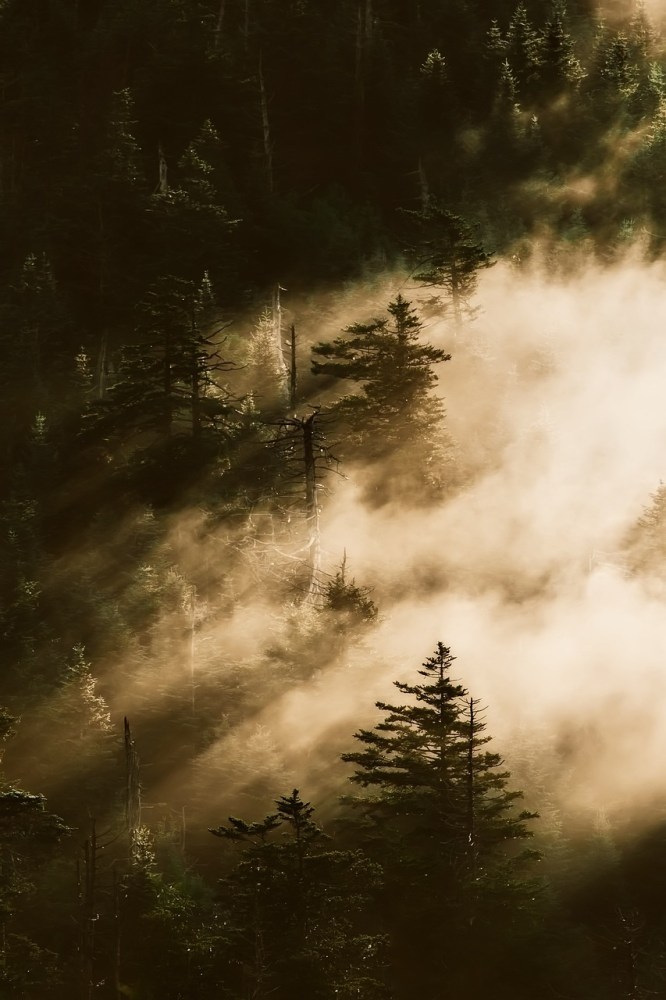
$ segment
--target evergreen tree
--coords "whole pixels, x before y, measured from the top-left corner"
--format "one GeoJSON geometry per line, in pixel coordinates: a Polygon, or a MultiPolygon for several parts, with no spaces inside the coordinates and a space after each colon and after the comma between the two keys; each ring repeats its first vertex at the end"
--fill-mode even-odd
{"type": "Polygon", "coordinates": [[[165,156],[161,151],[161,180],[148,208],[152,231],[151,255],[154,263],[153,274],[172,274],[182,280],[197,281],[202,272],[212,272],[221,286],[231,283],[236,275],[236,266],[231,251],[231,238],[236,222],[230,219],[214,182],[222,174],[208,158],[216,154],[220,157],[220,138],[210,122],[206,120],[177,161],[172,179],[165,156]]]}
{"type": "Polygon", "coordinates": [[[631,568],[635,571],[666,581],[666,484],[662,483],[652,496],[650,504],[646,507],[633,528],[629,533],[626,541],[631,568]]]}
{"type": "Polygon", "coordinates": [[[351,457],[378,462],[390,458],[391,468],[390,481],[374,484],[387,498],[400,492],[410,493],[414,503],[443,487],[451,473],[450,459],[446,452],[447,441],[443,430],[444,410],[442,401],[432,393],[438,379],[432,367],[451,358],[442,350],[420,341],[422,323],[409,302],[400,295],[387,306],[388,318],[351,326],[336,340],[314,346],[312,370],[315,374],[360,383],[360,394],[344,396],[334,409],[347,427],[346,446],[351,457]]]}
{"type": "Polygon", "coordinates": [[[516,76],[520,97],[524,103],[529,103],[534,96],[535,88],[543,58],[542,51],[542,39],[530,20],[525,4],[521,2],[517,5],[509,22],[505,43],[505,54],[516,76]]]}
{"type": "Polygon", "coordinates": [[[83,440],[106,437],[122,461],[128,462],[130,475],[136,474],[149,499],[167,500],[175,484],[172,479],[176,466],[186,481],[200,471],[203,459],[216,457],[233,433],[236,411],[221,377],[235,366],[219,354],[214,338],[219,331],[203,332],[210,322],[212,297],[209,279],[206,274],[200,285],[171,276],[163,277],[151,288],[138,309],[138,342],[123,349],[118,370],[105,398],[89,407],[83,440]]]}
{"type": "Polygon", "coordinates": [[[629,25],[628,38],[634,60],[640,65],[647,63],[652,53],[655,40],[655,32],[647,11],[645,0],[635,0],[633,13],[629,25]]]}
{"type": "Polygon", "coordinates": [[[6,406],[6,416],[0,434],[0,463],[8,469],[20,458],[29,438],[37,413],[56,412],[60,404],[60,395],[65,387],[68,353],[67,337],[69,322],[49,258],[43,253],[30,253],[24,260],[17,275],[5,293],[5,300],[0,305],[0,390],[6,406]]]}
{"type": "Polygon", "coordinates": [[[47,699],[24,722],[25,735],[21,735],[18,751],[27,768],[68,819],[79,827],[85,827],[87,816],[110,815],[118,792],[117,767],[118,743],[114,735],[107,704],[100,694],[83,646],[78,644],[72,651],[59,682],[51,691],[47,699]],[[50,746],[58,749],[57,757],[42,750],[50,746]],[[35,747],[41,748],[39,755],[35,756],[35,747]]]}
{"type": "Polygon", "coordinates": [[[279,342],[279,333],[276,329],[275,317],[272,310],[265,308],[259,317],[250,336],[248,347],[248,369],[247,373],[252,392],[260,411],[270,412],[279,404],[283,404],[285,395],[285,367],[281,352],[283,347],[279,342]]]}
{"type": "Polygon", "coordinates": [[[448,648],[439,642],[433,656],[427,659],[419,673],[423,681],[417,684],[395,682],[396,688],[413,700],[399,705],[377,703],[384,717],[373,730],[361,730],[355,735],[362,748],[342,755],[343,760],[357,767],[350,781],[371,791],[350,801],[361,820],[355,828],[367,850],[385,868],[386,892],[382,898],[395,951],[393,955],[398,983],[398,996],[414,995],[409,984],[410,969],[419,968],[419,995],[435,998],[442,980],[470,987],[475,976],[465,964],[480,946],[496,951],[500,946],[499,921],[519,939],[522,912],[527,909],[534,888],[519,875],[531,853],[512,849],[530,835],[525,822],[535,815],[513,808],[522,795],[507,788],[508,773],[500,771],[501,757],[484,749],[488,742],[475,700],[468,699],[466,689],[449,677],[453,658],[448,648]],[[437,939],[448,942],[444,950],[436,948],[437,939]]]}
{"type": "MultiPolygon", "coordinates": [[[[516,156],[523,130],[521,109],[517,101],[517,82],[507,58],[501,63],[490,117],[487,144],[487,150],[491,155],[495,171],[501,164],[504,170],[515,170],[516,156]]],[[[462,318],[461,314],[456,317],[456,323],[460,323],[462,318]]]]}
{"type": "Polygon", "coordinates": [[[217,922],[213,904],[213,893],[188,866],[178,843],[163,829],[153,834],[143,826],[137,831],[132,866],[119,881],[116,903],[116,918],[119,929],[119,946],[116,961],[116,974],[120,993],[150,997],[158,995],[165,1000],[179,1000],[184,997],[201,1000],[218,993],[223,986],[221,965],[229,939],[229,930],[217,922]]]}
{"type": "Polygon", "coordinates": [[[472,319],[476,313],[472,303],[481,270],[492,266],[493,253],[485,250],[475,237],[471,226],[461,218],[449,211],[439,202],[431,201],[426,208],[418,212],[406,212],[416,231],[410,249],[410,254],[415,260],[414,280],[425,286],[441,289],[444,295],[443,307],[451,311],[455,326],[460,327],[465,319],[472,319]]]}
{"type": "Polygon", "coordinates": [[[566,6],[563,0],[557,0],[553,4],[542,35],[542,60],[539,75],[540,89],[546,98],[557,96],[560,92],[575,89],[584,77],[585,73],[575,53],[574,43],[571,33],[567,30],[566,19],[566,6]]]}
{"type": "MultiPolygon", "coordinates": [[[[0,781],[0,919],[3,929],[2,961],[0,965],[0,994],[7,990],[6,996],[50,996],[49,989],[57,984],[56,955],[27,936],[39,930],[30,907],[41,867],[55,854],[62,839],[71,832],[60,818],[46,811],[46,801],[43,795],[29,793],[8,783],[2,775],[0,781]]],[[[14,731],[13,726],[16,721],[5,710],[0,710],[0,744],[4,744],[14,731]]]]}
{"type": "Polygon", "coordinates": [[[244,857],[223,882],[223,905],[234,937],[230,963],[231,987],[243,995],[262,997],[274,996],[283,1000],[293,996],[294,983],[310,1000],[330,1000],[360,996],[377,1000],[388,995],[381,981],[382,940],[364,930],[364,909],[379,877],[378,869],[359,852],[328,847],[328,838],[313,820],[314,808],[294,791],[276,801],[277,810],[260,822],[249,823],[230,816],[229,825],[210,830],[215,836],[245,844],[244,857]],[[273,834],[282,828],[281,843],[273,834]]]}

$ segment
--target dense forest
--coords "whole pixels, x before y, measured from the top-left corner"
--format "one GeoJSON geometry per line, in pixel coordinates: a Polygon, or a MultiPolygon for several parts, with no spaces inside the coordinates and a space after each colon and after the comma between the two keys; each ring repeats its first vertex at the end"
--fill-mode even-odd
{"type": "Polygon", "coordinates": [[[606,0],[0,0],[0,377],[3,418],[0,425],[0,997],[34,1000],[269,1000],[645,1000],[666,995],[666,791],[663,780],[666,521],[663,396],[666,203],[666,49],[657,3],[606,0]]]}

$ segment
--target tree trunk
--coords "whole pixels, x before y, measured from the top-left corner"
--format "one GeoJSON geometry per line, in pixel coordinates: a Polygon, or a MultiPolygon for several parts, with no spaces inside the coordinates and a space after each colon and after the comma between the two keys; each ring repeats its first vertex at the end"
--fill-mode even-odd
{"type": "Polygon", "coordinates": [[[192,586],[190,592],[190,633],[189,654],[190,676],[190,697],[192,718],[196,716],[196,592],[196,587],[192,586]]]}
{"type": "Polygon", "coordinates": [[[244,10],[243,29],[244,47],[247,52],[249,45],[250,23],[250,0],[244,0],[244,10]]]}
{"type": "Polygon", "coordinates": [[[471,698],[469,702],[469,726],[467,756],[467,773],[466,777],[467,795],[467,838],[473,856],[476,843],[475,809],[474,750],[475,716],[475,700],[471,698]]]}
{"type": "Polygon", "coordinates": [[[201,407],[201,393],[199,361],[196,340],[196,326],[193,321],[192,328],[192,343],[190,355],[191,373],[191,426],[193,438],[198,439],[201,435],[202,426],[201,407]]]}
{"type": "Polygon", "coordinates": [[[216,24],[214,34],[214,50],[218,51],[221,45],[225,12],[225,0],[220,0],[220,5],[216,24]]]}
{"type": "Polygon", "coordinates": [[[121,929],[120,906],[120,887],[118,875],[116,867],[114,862],[113,873],[113,909],[114,931],[114,944],[113,948],[114,960],[114,990],[116,1000],[121,1000],[122,996],[121,983],[121,929]]]}
{"type": "Polygon", "coordinates": [[[454,322],[456,332],[462,328],[463,313],[462,309],[463,301],[461,283],[454,251],[451,262],[450,272],[451,280],[451,294],[454,322]]]}
{"type": "Polygon", "coordinates": [[[373,0],[359,0],[357,14],[355,67],[356,113],[356,142],[359,167],[364,163],[366,146],[365,142],[366,124],[366,100],[367,66],[369,61],[373,38],[374,17],[373,8],[373,0]]]}
{"type": "Polygon", "coordinates": [[[318,499],[318,488],[316,478],[316,465],[314,439],[315,420],[317,416],[316,412],[302,422],[303,436],[306,497],[306,518],[309,531],[308,557],[309,577],[307,600],[314,601],[319,593],[319,580],[321,565],[321,544],[318,499]]]}
{"type": "Polygon", "coordinates": [[[269,192],[272,194],[274,190],[273,158],[267,95],[263,71],[263,64],[262,55],[260,52],[258,67],[258,76],[260,91],[260,105],[261,111],[263,143],[267,180],[269,192]]]}
{"type": "Polygon", "coordinates": [[[295,409],[297,400],[297,361],[296,350],[297,344],[295,326],[296,325],[292,324],[290,334],[290,367],[289,390],[289,406],[292,411],[295,409]]]}
{"type": "Polygon", "coordinates": [[[140,768],[139,758],[131,732],[127,717],[124,717],[124,737],[126,772],[125,803],[125,819],[130,845],[130,853],[132,857],[135,852],[136,838],[141,822],[141,801],[140,768]]]}
{"type": "Polygon", "coordinates": [[[158,184],[157,189],[159,194],[165,194],[169,191],[168,178],[168,170],[167,163],[163,148],[161,143],[158,144],[158,184]]]}
{"type": "Polygon", "coordinates": [[[96,907],[96,891],[97,857],[98,850],[95,818],[90,818],[89,835],[83,846],[84,870],[82,887],[79,868],[79,887],[81,903],[80,932],[80,980],[82,1000],[92,1000],[94,993],[95,941],[95,930],[97,918],[96,907]]]}
{"type": "Polygon", "coordinates": [[[427,177],[422,159],[419,157],[418,166],[419,189],[420,195],[421,211],[426,213],[430,205],[431,197],[430,190],[427,177]]]}
{"type": "Polygon", "coordinates": [[[165,334],[164,345],[164,355],[162,364],[163,396],[163,414],[164,432],[167,437],[171,435],[173,420],[173,384],[172,361],[172,345],[170,332],[167,330],[165,334]]]}
{"type": "Polygon", "coordinates": [[[280,395],[284,401],[285,383],[288,377],[288,373],[284,355],[284,350],[282,338],[282,319],[281,296],[282,286],[278,283],[274,291],[272,306],[273,328],[273,332],[275,347],[275,354],[276,364],[280,377],[280,395]]]}
{"type": "Polygon", "coordinates": [[[365,42],[364,31],[364,14],[362,2],[359,2],[357,14],[355,68],[355,118],[356,140],[356,151],[358,163],[362,163],[364,156],[365,99],[364,46],[365,42]]]}
{"type": "Polygon", "coordinates": [[[96,394],[98,399],[103,400],[106,396],[108,376],[108,338],[107,331],[103,330],[100,336],[100,346],[97,364],[96,379],[96,394]]]}

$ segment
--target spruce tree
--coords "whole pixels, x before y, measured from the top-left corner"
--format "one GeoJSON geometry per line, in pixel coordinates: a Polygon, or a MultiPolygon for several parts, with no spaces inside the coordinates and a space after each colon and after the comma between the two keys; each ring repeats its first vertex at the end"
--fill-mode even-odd
{"type": "Polygon", "coordinates": [[[421,341],[422,322],[409,302],[399,295],[387,307],[388,317],[349,327],[333,342],[317,344],[313,349],[312,373],[360,384],[361,393],[343,396],[335,407],[335,412],[346,428],[345,443],[346,453],[350,458],[379,463],[390,459],[391,475],[375,486],[385,498],[398,493],[409,494],[415,503],[442,489],[452,474],[450,457],[447,453],[448,442],[443,427],[445,412],[442,401],[434,392],[438,379],[433,366],[451,359],[447,352],[421,341]]]}
{"type": "MultiPolygon", "coordinates": [[[[476,313],[473,301],[481,271],[493,265],[493,253],[486,250],[478,241],[470,224],[444,207],[442,203],[432,199],[425,208],[418,212],[409,211],[404,213],[413,226],[408,252],[414,263],[413,279],[421,285],[441,290],[441,299],[435,295],[435,302],[451,313],[455,327],[460,328],[465,320],[473,319],[476,313]]],[[[509,67],[507,79],[514,81],[509,67]]],[[[512,90],[509,99],[513,105],[512,90]]]]}
{"type": "Polygon", "coordinates": [[[566,17],[566,7],[563,0],[555,0],[542,35],[542,59],[539,75],[541,93],[547,98],[551,98],[563,91],[575,89],[585,75],[580,63],[576,56],[572,34],[567,30],[566,17]]]}
{"type": "Polygon", "coordinates": [[[177,462],[188,465],[206,452],[214,452],[226,443],[234,411],[229,395],[222,381],[222,375],[232,369],[233,364],[221,357],[214,341],[216,330],[209,334],[203,329],[210,323],[212,294],[207,274],[199,284],[169,275],[161,278],[146,293],[137,310],[137,334],[140,342],[126,346],[121,354],[119,366],[105,399],[92,404],[87,415],[84,438],[92,439],[103,435],[116,447],[122,443],[125,461],[135,455],[135,465],[144,479],[148,468],[147,459],[153,472],[177,462]]]}
{"type": "Polygon", "coordinates": [[[538,31],[534,27],[529,17],[525,4],[521,2],[516,7],[509,23],[506,38],[506,56],[516,75],[521,99],[525,102],[529,102],[533,98],[535,87],[542,61],[542,41],[538,31]]]}
{"type": "Polygon", "coordinates": [[[257,823],[229,817],[229,825],[210,830],[216,836],[245,845],[243,857],[223,882],[223,917],[231,929],[230,986],[242,995],[289,1000],[297,983],[301,995],[313,1000],[360,997],[377,1000],[387,995],[381,980],[382,939],[367,932],[366,906],[379,878],[379,868],[356,850],[336,850],[313,818],[314,808],[296,790],[276,800],[276,811],[257,823]]]}
{"type": "Polygon", "coordinates": [[[355,735],[362,748],[342,755],[343,760],[357,767],[350,780],[369,792],[348,800],[358,818],[355,834],[372,857],[383,865],[386,887],[382,902],[391,938],[399,996],[409,996],[409,963],[421,966],[420,996],[439,997],[437,984],[444,975],[450,983],[471,978],[465,963],[483,941],[495,951],[503,934],[492,930],[500,922],[515,929],[534,889],[519,873],[532,852],[514,848],[531,835],[525,823],[535,815],[514,808],[522,793],[509,790],[499,754],[489,752],[478,705],[449,674],[454,658],[441,641],[419,672],[423,682],[415,684],[395,682],[397,689],[411,700],[399,705],[376,703],[384,718],[371,730],[362,729],[355,735]],[[437,939],[447,942],[447,949],[436,949],[437,939]]]}
{"type": "MultiPolygon", "coordinates": [[[[50,996],[49,989],[58,979],[57,957],[32,938],[33,932],[41,929],[34,913],[35,890],[40,879],[40,868],[58,852],[60,841],[71,832],[60,817],[47,812],[45,796],[28,792],[11,784],[0,773],[0,922],[2,926],[2,961],[0,965],[0,996],[50,996]]],[[[0,707],[0,748],[13,735],[15,719],[0,707]]]]}

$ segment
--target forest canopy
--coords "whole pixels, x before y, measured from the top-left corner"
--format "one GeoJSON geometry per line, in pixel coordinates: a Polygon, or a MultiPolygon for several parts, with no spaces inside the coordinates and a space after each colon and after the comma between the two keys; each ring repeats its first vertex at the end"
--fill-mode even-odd
{"type": "Polygon", "coordinates": [[[663,666],[666,532],[663,439],[666,50],[659,6],[638,0],[426,0],[408,4],[387,0],[0,0],[0,687],[0,996],[42,1000],[194,1000],[216,996],[230,1000],[441,1000],[442,996],[624,1000],[663,995],[666,970],[664,910],[663,666]]]}

